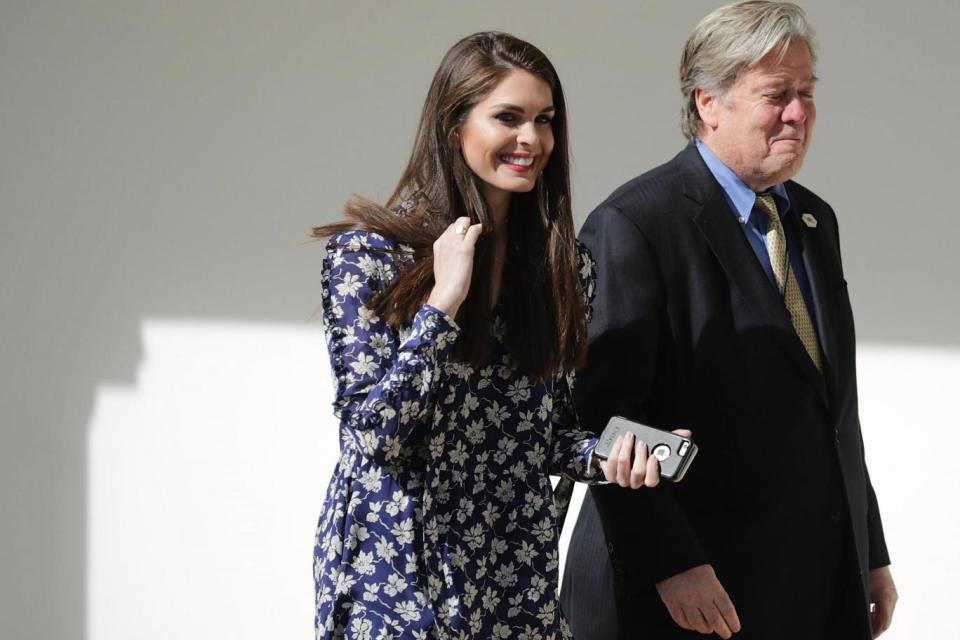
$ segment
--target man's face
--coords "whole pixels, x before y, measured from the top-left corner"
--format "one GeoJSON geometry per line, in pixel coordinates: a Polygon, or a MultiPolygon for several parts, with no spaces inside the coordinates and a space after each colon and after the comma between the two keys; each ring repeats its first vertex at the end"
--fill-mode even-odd
{"type": "Polygon", "coordinates": [[[703,122],[700,139],[749,186],[758,192],[791,178],[799,171],[811,139],[816,113],[813,95],[816,79],[809,50],[803,42],[793,42],[787,49],[781,61],[776,60],[779,52],[775,50],[742,75],[724,97],[716,98],[698,89],[697,102],[703,122]]]}

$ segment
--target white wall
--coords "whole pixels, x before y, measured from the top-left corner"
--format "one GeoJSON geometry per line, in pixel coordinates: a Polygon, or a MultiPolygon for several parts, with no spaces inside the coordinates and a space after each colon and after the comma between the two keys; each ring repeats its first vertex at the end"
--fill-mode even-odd
{"type": "Polygon", "coordinates": [[[89,483],[87,593],[88,637],[103,640],[199,638],[306,638],[312,633],[313,599],[312,567],[313,531],[339,446],[330,405],[332,394],[321,331],[278,325],[146,319],[142,327],[145,352],[134,387],[107,385],[97,390],[88,447],[89,483]]]}
{"type": "MultiPolygon", "coordinates": [[[[670,157],[680,146],[675,68],[685,34],[715,1],[418,3],[216,0],[182,3],[106,0],[4,0],[0,8],[0,638],[16,640],[262,636],[299,637],[310,632],[309,547],[335,441],[328,421],[323,341],[309,318],[318,301],[319,245],[302,243],[310,225],[333,220],[350,192],[386,196],[403,165],[429,78],[444,51],[459,37],[487,27],[509,30],[542,46],[560,70],[571,110],[575,209],[579,220],[618,183],[670,157]]],[[[812,0],[805,4],[822,40],[816,141],[800,179],[834,204],[842,224],[845,260],[864,353],[891,348],[864,376],[864,431],[903,594],[901,634],[920,633],[907,622],[936,624],[954,591],[945,577],[957,569],[956,554],[930,536],[956,537],[956,483],[931,471],[905,472],[892,416],[919,408],[927,416],[908,420],[911,429],[937,429],[931,455],[947,456],[956,443],[950,388],[958,379],[956,365],[943,365],[960,346],[954,183],[956,89],[954,63],[960,56],[960,5],[948,0],[918,3],[812,0]],[[905,396],[897,380],[910,366],[920,389],[905,396]]]]}
{"type": "MultiPolygon", "coordinates": [[[[312,621],[312,532],[337,453],[336,423],[328,406],[333,394],[323,353],[323,336],[317,328],[147,319],[142,328],[145,353],[134,387],[106,385],[97,391],[89,439],[88,637],[103,640],[198,638],[308,638],[312,621]]],[[[864,344],[859,359],[862,418],[874,485],[881,499],[887,537],[902,598],[889,639],[952,638],[954,622],[939,612],[949,611],[957,594],[950,586],[960,571],[960,511],[956,507],[960,478],[955,471],[957,420],[952,415],[954,383],[960,379],[960,350],[864,344]]],[[[561,544],[563,559],[583,489],[579,488],[561,544]]]]}

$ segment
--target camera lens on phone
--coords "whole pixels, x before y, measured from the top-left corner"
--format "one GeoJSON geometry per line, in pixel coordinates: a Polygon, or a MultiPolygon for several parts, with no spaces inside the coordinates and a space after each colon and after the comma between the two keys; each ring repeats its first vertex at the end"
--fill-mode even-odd
{"type": "Polygon", "coordinates": [[[671,454],[671,451],[669,446],[665,444],[660,444],[653,449],[652,454],[657,459],[662,462],[669,458],[671,454]]]}

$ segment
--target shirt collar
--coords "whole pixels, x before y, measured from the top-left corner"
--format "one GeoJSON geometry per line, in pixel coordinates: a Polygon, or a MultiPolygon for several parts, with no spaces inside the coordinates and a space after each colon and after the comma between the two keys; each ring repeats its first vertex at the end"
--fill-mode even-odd
{"type": "MultiPolygon", "coordinates": [[[[695,139],[695,145],[702,158],[714,177],[723,189],[731,206],[735,217],[742,218],[744,223],[750,223],[752,213],[756,199],[756,193],[748,186],[728,167],[699,139],[695,139]]],[[[778,183],[769,189],[769,193],[773,194],[777,202],[778,213],[782,219],[790,207],[790,201],[783,183],[778,183]]]]}

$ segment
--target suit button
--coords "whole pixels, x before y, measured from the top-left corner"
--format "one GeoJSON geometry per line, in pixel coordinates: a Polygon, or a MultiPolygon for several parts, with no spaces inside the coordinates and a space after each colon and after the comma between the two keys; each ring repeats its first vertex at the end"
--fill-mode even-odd
{"type": "Polygon", "coordinates": [[[835,524],[839,524],[842,519],[842,514],[840,510],[835,510],[831,512],[830,517],[831,521],[835,524]]]}
{"type": "Polygon", "coordinates": [[[612,542],[608,542],[607,545],[608,554],[612,556],[615,555],[614,550],[614,546],[612,542]]]}
{"type": "Polygon", "coordinates": [[[840,442],[840,433],[839,429],[835,429],[834,432],[834,438],[836,443],[839,444],[840,442]]]}

